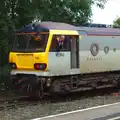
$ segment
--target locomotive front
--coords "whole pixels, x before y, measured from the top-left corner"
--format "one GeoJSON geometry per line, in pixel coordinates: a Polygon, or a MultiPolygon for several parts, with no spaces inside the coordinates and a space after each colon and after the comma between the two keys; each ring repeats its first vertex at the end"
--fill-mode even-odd
{"type": "Polygon", "coordinates": [[[34,70],[39,70],[44,71],[42,70],[47,70],[47,53],[45,52],[49,34],[47,33],[36,33],[38,34],[32,33],[19,33],[21,34],[16,34],[15,37],[12,49],[10,53],[10,55],[9,60],[12,67],[14,73],[15,71],[18,72],[15,70],[19,70],[20,71],[22,69],[27,70],[31,70],[36,69],[34,70]]]}
{"type": "MultiPolygon", "coordinates": [[[[13,46],[11,51],[9,55],[9,62],[11,66],[12,70],[11,71],[11,77],[13,89],[18,90],[20,93],[39,97],[40,98],[44,96],[45,94],[43,93],[48,93],[50,86],[50,85],[52,78],[59,72],[55,73],[59,65],[56,60],[62,61],[60,57],[56,56],[57,51],[53,52],[52,51],[50,55],[50,47],[55,45],[52,44],[52,39],[57,36],[61,36],[61,38],[64,38],[64,36],[70,36],[74,35],[78,37],[79,36],[78,32],[74,30],[75,31],[69,30],[71,31],[65,30],[59,30],[57,29],[62,29],[60,25],[56,23],[50,22],[45,22],[37,24],[39,23],[30,24],[16,31],[15,36],[13,42],[13,46]],[[54,54],[55,58],[51,56],[54,54]]],[[[67,57],[68,51],[66,54],[66,58],[70,60],[71,59],[67,57]]],[[[61,65],[60,68],[61,68],[63,73],[64,67],[63,69],[61,65]]],[[[62,60],[66,61],[65,56],[62,60]]],[[[67,68],[71,67],[67,64],[67,68]]],[[[64,29],[68,29],[67,27],[64,29]]],[[[65,26],[65,24],[62,25],[65,26]]],[[[66,64],[62,65],[65,66],[65,65],[66,64]]],[[[69,28],[72,29],[74,28],[69,28]]]]}
{"type": "Polygon", "coordinates": [[[37,88],[38,86],[42,84],[40,79],[39,79],[35,76],[43,76],[48,72],[46,72],[48,69],[48,53],[46,52],[47,50],[47,45],[49,37],[49,32],[48,30],[43,28],[38,25],[33,24],[29,24],[23,28],[16,31],[13,42],[13,45],[11,51],[9,55],[9,62],[11,66],[12,70],[11,71],[11,79],[13,83],[12,85],[13,89],[18,90],[23,94],[30,93],[35,91],[36,93],[36,94],[40,94],[41,91],[42,93],[42,89],[37,88]],[[36,90],[40,92],[37,93],[36,90]]]}

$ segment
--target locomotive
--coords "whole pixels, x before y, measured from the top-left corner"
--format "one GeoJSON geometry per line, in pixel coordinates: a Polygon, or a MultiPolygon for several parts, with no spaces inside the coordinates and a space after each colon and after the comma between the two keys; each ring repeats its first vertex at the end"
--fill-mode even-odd
{"type": "Polygon", "coordinates": [[[17,90],[21,93],[29,95],[33,95],[37,97],[42,98],[47,94],[55,93],[59,94],[84,90],[95,89],[114,86],[118,86],[119,88],[120,82],[120,50],[119,52],[120,46],[120,30],[111,28],[98,28],[82,27],[78,27],[65,23],[56,22],[52,22],[46,21],[48,22],[33,23],[29,23],[31,24],[25,26],[20,29],[16,30],[12,48],[9,54],[9,62],[12,68],[11,73],[11,80],[13,85],[13,89],[17,90]]]}

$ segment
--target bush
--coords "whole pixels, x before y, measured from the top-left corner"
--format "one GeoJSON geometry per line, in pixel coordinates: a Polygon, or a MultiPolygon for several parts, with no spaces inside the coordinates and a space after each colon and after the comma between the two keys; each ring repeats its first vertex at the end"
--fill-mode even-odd
{"type": "Polygon", "coordinates": [[[5,65],[0,67],[0,88],[2,88],[3,90],[3,88],[7,90],[11,88],[10,74],[10,68],[9,64],[7,64],[5,65]]]}

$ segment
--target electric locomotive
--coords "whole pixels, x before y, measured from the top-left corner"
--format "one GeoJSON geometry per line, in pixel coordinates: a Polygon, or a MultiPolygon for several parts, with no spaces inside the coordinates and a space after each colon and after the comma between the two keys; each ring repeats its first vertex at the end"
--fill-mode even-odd
{"type": "Polygon", "coordinates": [[[9,55],[9,62],[12,68],[11,73],[11,80],[13,84],[13,88],[21,92],[22,93],[30,95],[34,95],[40,98],[43,98],[45,94],[54,93],[61,93],[72,92],[89,89],[94,89],[99,88],[119,85],[120,81],[119,79],[120,77],[119,71],[120,67],[119,60],[120,60],[119,43],[120,31],[119,29],[105,28],[98,28],[78,27],[68,24],[64,23],[48,22],[42,22],[40,23],[31,23],[16,31],[12,49],[9,55]]]}

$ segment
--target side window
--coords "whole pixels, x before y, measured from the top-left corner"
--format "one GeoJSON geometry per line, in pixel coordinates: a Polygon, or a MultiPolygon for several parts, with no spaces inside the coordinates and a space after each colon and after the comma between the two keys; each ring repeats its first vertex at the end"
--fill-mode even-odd
{"type": "Polygon", "coordinates": [[[62,35],[53,35],[53,36],[50,49],[51,52],[64,51],[70,51],[70,36],[62,35]]]}

